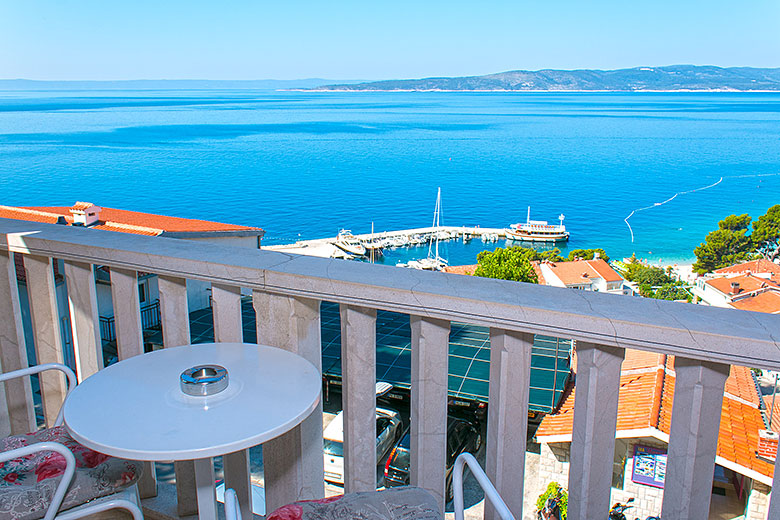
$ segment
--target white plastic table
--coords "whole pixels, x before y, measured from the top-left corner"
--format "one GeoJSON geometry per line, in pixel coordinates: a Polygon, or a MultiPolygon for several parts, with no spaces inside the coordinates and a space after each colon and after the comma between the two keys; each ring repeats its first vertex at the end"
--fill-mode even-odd
{"type": "Polygon", "coordinates": [[[67,398],[64,407],[65,425],[74,439],[94,450],[117,457],[144,461],[195,460],[199,518],[209,520],[216,519],[216,507],[212,457],[238,451],[263,443],[292,429],[310,415],[319,402],[322,386],[320,373],[312,364],[295,354],[281,349],[253,344],[229,343],[213,343],[169,348],[127,359],[101,370],[78,385],[67,398]],[[191,367],[205,364],[220,365],[228,370],[229,384],[225,390],[212,396],[189,396],[180,390],[180,374],[191,367]]]}

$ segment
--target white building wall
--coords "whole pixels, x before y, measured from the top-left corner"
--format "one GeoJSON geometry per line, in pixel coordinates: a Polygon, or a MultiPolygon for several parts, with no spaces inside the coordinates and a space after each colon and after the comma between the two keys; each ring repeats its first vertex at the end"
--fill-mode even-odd
{"type": "Polygon", "coordinates": [[[557,277],[549,266],[543,263],[539,265],[539,266],[544,278],[547,285],[558,287],[566,287],[566,285],[557,277]]]}

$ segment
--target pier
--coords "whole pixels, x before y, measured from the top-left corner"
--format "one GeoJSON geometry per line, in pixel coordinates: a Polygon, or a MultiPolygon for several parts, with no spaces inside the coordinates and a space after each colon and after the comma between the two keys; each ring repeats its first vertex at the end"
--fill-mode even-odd
{"type": "MultiPolygon", "coordinates": [[[[506,238],[505,228],[488,228],[476,226],[443,226],[429,227],[351,235],[355,239],[364,244],[377,244],[381,247],[387,249],[401,247],[418,246],[429,243],[437,238],[441,241],[450,240],[481,240],[485,242],[493,242],[506,238]]],[[[316,239],[299,241],[293,244],[264,246],[263,249],[329,258],[350,258],[354,256],[344,251],[335,245],[339,237],[316,239]]]]}

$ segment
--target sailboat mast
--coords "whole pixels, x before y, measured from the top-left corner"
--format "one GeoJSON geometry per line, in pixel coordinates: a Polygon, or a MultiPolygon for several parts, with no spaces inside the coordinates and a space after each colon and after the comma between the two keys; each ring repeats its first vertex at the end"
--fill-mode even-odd
{"type": "Polygon", "coordinates": [[[435,219],[436,235],[435,258],[438,259],[439,257],[439,233],[441,202],[441,188],[439,187],[438,189],[436,206],[435,209],[435,219]]]}

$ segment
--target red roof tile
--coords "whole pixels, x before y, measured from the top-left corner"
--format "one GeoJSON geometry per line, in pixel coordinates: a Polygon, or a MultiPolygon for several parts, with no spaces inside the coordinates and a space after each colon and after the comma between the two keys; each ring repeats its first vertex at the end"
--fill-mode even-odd
{"type": "MultiPolygon", "coordinates": [[[[103,207],[100,211],[98,223],[90,228],[156,236],[165,233],[202,233],[240,231],[263,232],[262,228],[236,225],[193,219],[174,217],[103,207]]],[[[64,217],[70,225],[73,221],[73,217],[70,211],[72,207],[30,207],[24,208],[4,206],[0,206],[0,218],[7,218],[48,223],[56,223],[59,217],[64,217]]],[[[77,202],[72,208],[83,209],[93,206],[91,203],[77,202]]]]}
{"type": "Polygon", "coordinates": [[[732,302],[731,306],[737,309],[742,310],[775,314],[780,313],[780,293],[776,290],[770,290],[745,298],[740,299],[732,302]]]}
{"type": "Polygon", "coordinates": [[[748,293],[767,287],[780,287],[778,284],[764,278],[757,277],[751,274],[745,274],[733,277],[724,277],[714,278],[706,281],[707,284],[724,294],[731,295],[732,288],[731,284],[736,283],[740,285],[736,295],[748,293]]]}
{"type": "MultiPolygon", "coordinates": [[[[673,356],[627,350],[621,373],[617,423],[617,431],[639,430],[652,428],[668,434],[670,430],[675,378],[673,371],[673,356]]],[[[758,447],[758,430],[764,428],[763,418],[758,407],[758,393],[748,368],[733,366],[727,379],[721,416],[717,454],[727,460],[771,478],[774,466],[756,458],[755,453],[758,447]]],[[[576,386],[566,398],[556,414],[545,416],[535,435],[543,442],[545,437],[564,435],[571,435],[576,386]]],[[[777,406],[780,415],[780,401],[777,406]]]]}
{"type": "Polygon", "coordinates": [[[589,284],[592,279],[597,278],[601,278],[608,282],[620,281],[624,279],[608,265],[603,259],[597,259],[595,260],[580,260],[550,263],[546,264],[561,281],[566,285],[589,284]]]}

